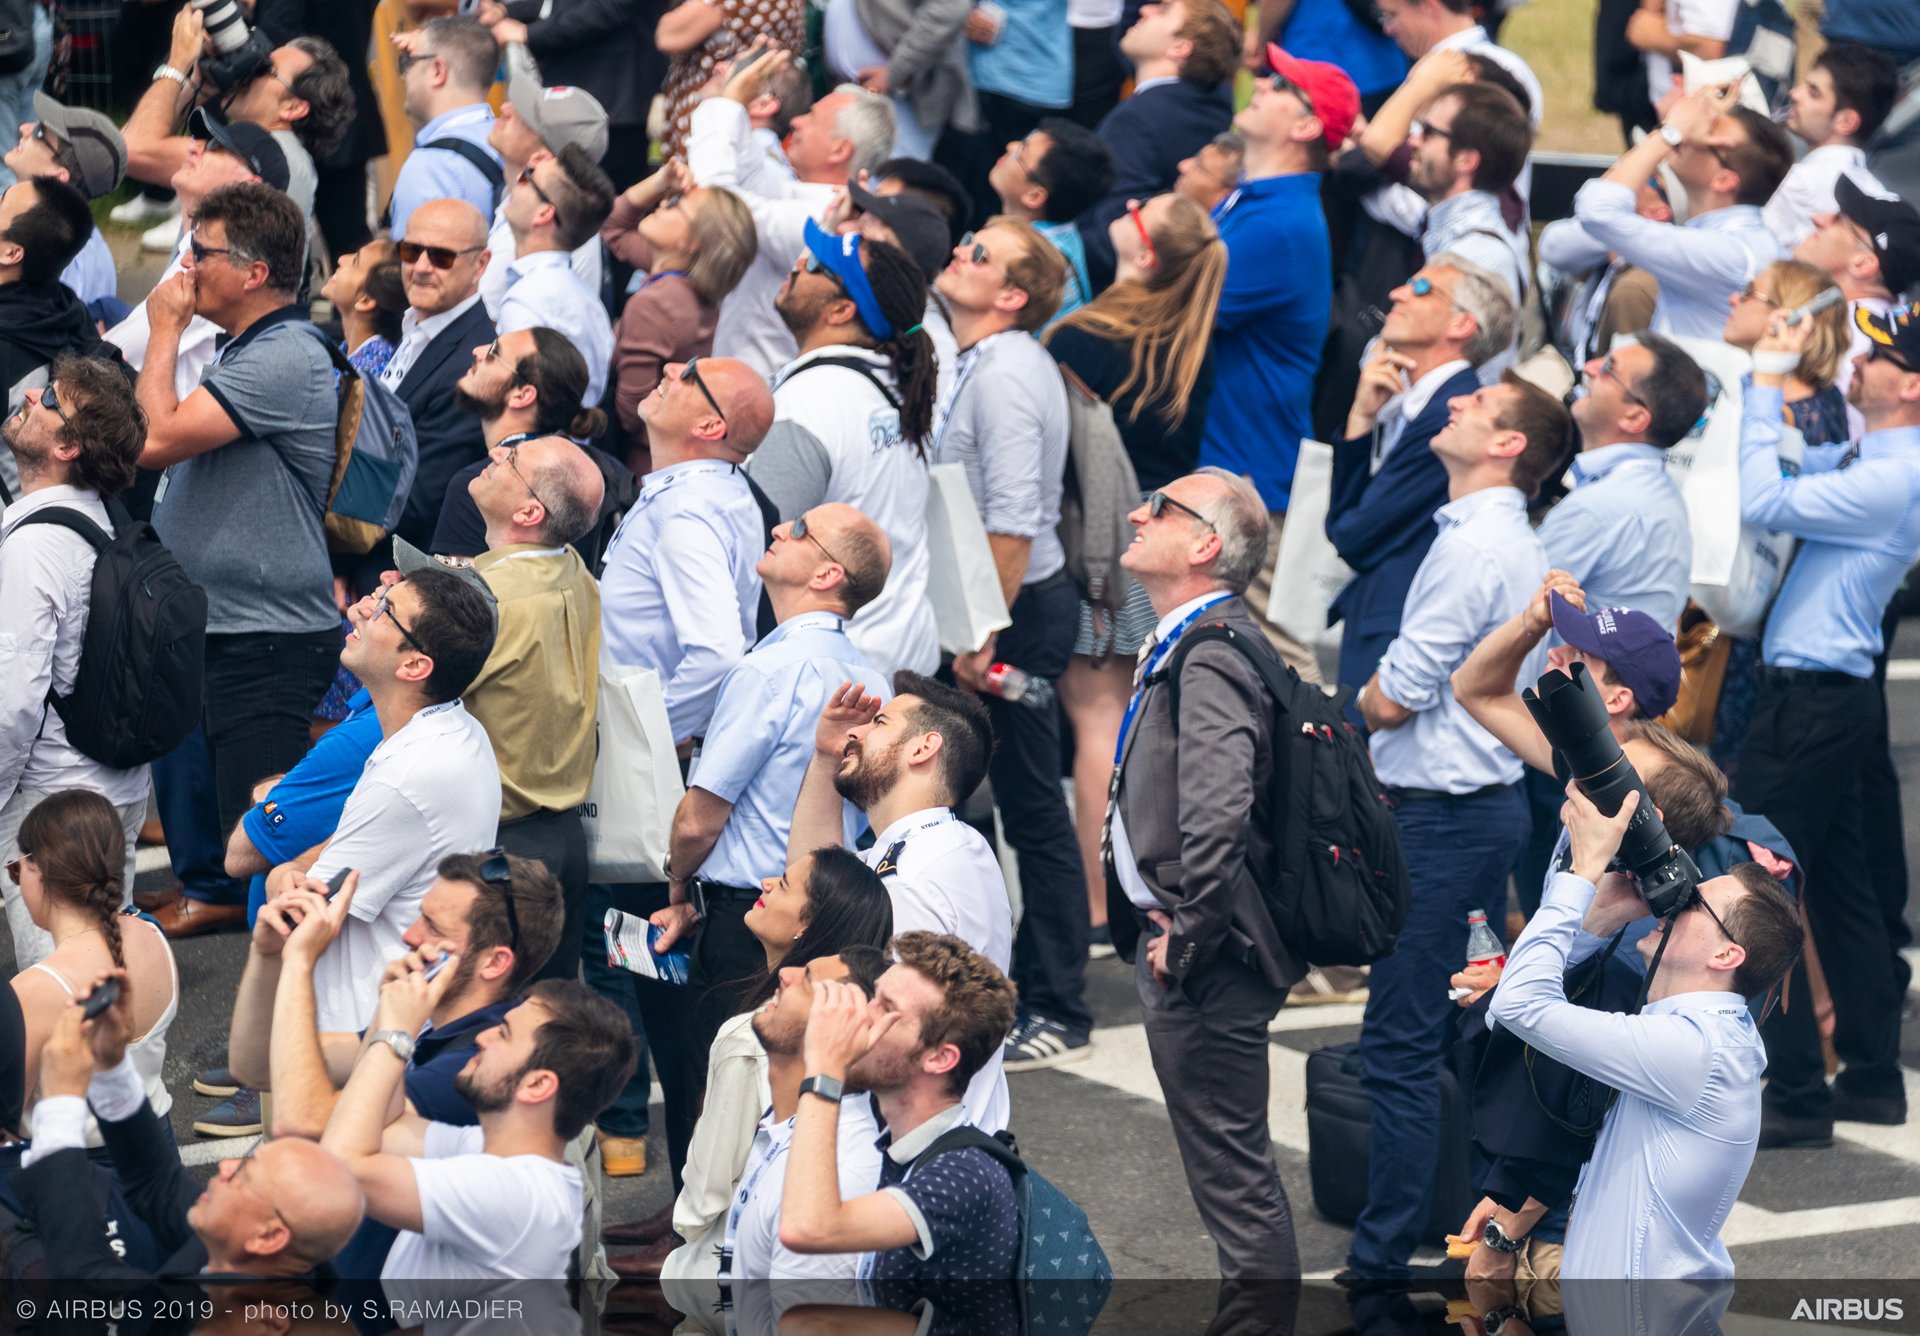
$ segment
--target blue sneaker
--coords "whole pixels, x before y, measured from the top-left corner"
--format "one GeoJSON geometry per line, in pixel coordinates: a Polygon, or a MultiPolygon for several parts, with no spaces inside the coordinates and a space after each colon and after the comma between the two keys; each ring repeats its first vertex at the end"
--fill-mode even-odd
{"type": "Polygon", "coordinates": [[[260,1135],[264,1131],[260,1092],[242,1087],[192,1124],[193,1131],[198,1135],[217,1138],[228,1138],[260,1135]]]}

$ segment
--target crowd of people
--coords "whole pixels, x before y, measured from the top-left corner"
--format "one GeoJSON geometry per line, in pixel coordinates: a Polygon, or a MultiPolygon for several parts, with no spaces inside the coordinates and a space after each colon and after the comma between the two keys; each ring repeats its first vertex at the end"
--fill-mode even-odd
{"type": "Polygon", "coordinates": [[[1920,524],[1920,211],[1874,178],[1868,148],[1903,89],[1888,49],[1838,41],[1810,59],[1777,120],[1743,79],[1688,88],[1669,58],[1724,55],[1725,38],[1641,11],[1625,29],[1651,77],[1649,129],[1535,236],[1530,201],[1543,89],[1468,0],[1262,6],[1252,20],[1217,0],[831,1],[813,49],[794,0],[431,5],[374,48],[371,6],[259,3],[240,55],[188,4],[124,122],[35,93],[0,198],[0,379],[10,391],[0,470],[0,835],[17,978],[0,996],[9,1276],[657,1279],[678,1311],[708,1321],[741,1281],[819,1279],[901,1307],[932,1282],[1013,1278],[1032,1263],[1024,1216],[1048,1184],[1019,1160],[1020,1075],[1095,1052],[1088,961],[1125,956],[1185,1177],[1226,1281],[1299,1278],[1292,1202],[1271,1148],[1268,1024],[1284,1004],[1363,1000],[1364,1195],[1342,1279],[1362,1289],[1418,1278],[1446,1139],[1441,1072],[1462,1073],[1479,1204],[1461,1224],[1467,1277],[1730,1277],[1720,1230],[1759,1149],[1831,1145],[1835,1123],[1902,1124],[1907,873],[1884,697],[1887,653],[1920,524]],[[1384,949],[1321,960],[1281,909],[1329,856],[1302,823],[1370,820],[1397,854],[1345,886],[1398,896],[1384,949]],[[610,765],[609,697],[644,673],[649,766],[674,792],[651,879],[609,880],[601,845],[637,814],[589,800],[610,765]],[[182,988],[169,942],[230,931],[245,954],[224,1064],[171,1091],[162,1070],[182,988]],[[1521,693],[1555,673],[1592,699],[1645,790],[1607,812],[1521,693]],[[89,207],[129,181],[163,233],[165,273],[130,305],[89,207]],[[602,1224],[597,1179],[644,1175],[656,1080],[673,1202],[653,1218],[602,1224]],[[1652,812],[1698,874],[1676,902],[1622,870],[1621,841],[1652,812]],[[262,1138],[200,1193],[179,1161],[168,1114],[191,1096],[199,1136],[262,1138]],[[368,118],[385,110],[417,132],[378,213],[368,206],[368,118]],[[102,745],[88,709],[140,738],[171,708],[182,724],[152,755],[102,745]],[[1750,618],[1719,610],[1756,546],[1772,566],[1750,618]],[[158,835],[174,876],[136,896],[136,844],[158,835]],[[1332,561],[1342,572],[1304,621],[1285,612],[1332,561]],[[186,611],[204,623],[177,641],[134,636],[186,611]]]}

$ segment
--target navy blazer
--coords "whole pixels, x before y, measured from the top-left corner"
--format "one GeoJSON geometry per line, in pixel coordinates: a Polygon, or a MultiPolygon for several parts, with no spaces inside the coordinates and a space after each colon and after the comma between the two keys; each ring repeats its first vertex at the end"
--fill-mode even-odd
{"type": "Polygon", "coordinates": [[[418,443],[418,468],[397,533],[422,550],[429,545],[449,482],[461,469],[485,458],[486,446],[480,418],[457,407],[452,390],[472,364],[472,349],[493,342],[496,330],[483,302],[478,302],[428,343],[402,380],[396,392],[412,416],[418,443]]]}
{"type": "Polygon", "coordinates": [[[1329,622],[1345,621],[1338,672],[1339,685],[1356,691],[1367,682],[1398,631],[1412,579],[1437,534],[1434,513],[1448,501],[1448,478],[1441,462],[1428,445],[1447,423],[1449,398],[1472,393],[1480,386],[1476,372],[1467,367],[1439,385],[1421,413],[1411,420],[1377,474],[1369,474],[1372,433],[1335,445],[1326,532],[1339,554],[1356,574],[1329,610],[1329,622]]]}
{"type": "Polygon", "coordinates": [[[1230,127],[1233,115],[1230,84],[1211,87],[1183,77],[1170,84],[1153,87],[1120,103],[1101,121],[1097,133],[1112,152],[1114,175],[1109,193],[1080,216],[1078,226],[1081,231],[1090,278],[1097,293],[1114,280],[1115,258],[1107,227],[1125,211],[1128,198],[1146,200],[1173,188],[1179,162],[1194,153],[1230,127]]]}

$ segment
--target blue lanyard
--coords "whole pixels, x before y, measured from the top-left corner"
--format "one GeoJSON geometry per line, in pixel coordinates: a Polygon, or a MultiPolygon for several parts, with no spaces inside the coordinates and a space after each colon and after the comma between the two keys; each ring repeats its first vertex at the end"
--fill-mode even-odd
{"type": "Polygon", "coordinates": [[[1159,665],[1188,628],[1201,616],[1233,596],[1231,593],[1223,593],[1189,613],[1149,654],[1138,684],[1133,692],[1124,716],[1115,751],[1115,766],[1121,764],[1127,737],[1145,693],[1147,685],[1159,665]]]}
{"type": "Polygon", "coordinates": [[[669,277],[678,277],[683,279],[687,277],[687,271],[670,269],[646,275],[636,291],[643,290],[657,281],[669,277]]]}

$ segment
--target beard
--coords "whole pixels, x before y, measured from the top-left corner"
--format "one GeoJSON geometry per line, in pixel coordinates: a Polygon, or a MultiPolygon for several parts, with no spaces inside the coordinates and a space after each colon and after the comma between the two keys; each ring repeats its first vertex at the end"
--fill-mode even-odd
{"type": "Polygon", "coordinates": [[[797,1027],[786,1023],[785,1018],[778,1013],[768,1014],[763,1011],[755,1014],[750,1023],[751,1029],[769,1055],[787,1057],[796,1056],[801,1052],[805,1029],[804,1021],[797,1027]]]}
{"type": "Polygon", "coordinates": [[[843,769],[836,772],[834,783],[838,794],[864,812],[896,785],[901,769],[901,750],[905,743],[902,739],[883,752],[869,754],[861,744],[854,743],[854,768],[850,771],[843,769]]]}
{"type": "Polygon", "coordinates": [[[844,1086],[847,1091],[857,1093],[884,1092],[901,1088],[909,1084],[917,1067],[920,1053],[874,1049],[848,1066],[844,1079],[844,1086]]]}
{"type": "Polygon", "coordinates": [[[505,401],[509,387],[505,385],[490,399],[471,393],[457,384],[452,393],[454,404],[461,411],[486,421],[497,420],[505,411],[505,401]]]}
{"type": "Polygon", "coordinates": [[[455,1077],[455,1089],[473,1108],[478,1115],[501,1111],[511,1105],[519,1079],[525,1073],[523,1068],[490,1084],[484,1082],[478,1073],[463,1071],[455,1077]]]}
{"type": "Polygon", "coordinates": [[[790,281],[776,297],[775,308],[789,331],[799,340],[803,340],[808,332],[815,327],[834,295],[831,290],[810,301],[799,293],[790,281]]]}

